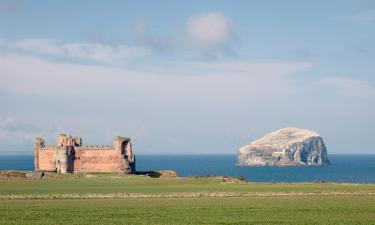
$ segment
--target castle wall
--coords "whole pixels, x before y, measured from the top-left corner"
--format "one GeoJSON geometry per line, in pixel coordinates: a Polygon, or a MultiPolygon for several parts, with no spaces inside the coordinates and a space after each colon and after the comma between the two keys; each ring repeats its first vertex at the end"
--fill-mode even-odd
{"type": "Polygon", "coordinates": [[[104,148],[80,147],[76,147],[75,150],[74,171],[77,172],[121,172],[122,166],[122,160],[120,152],[119,152],[112,148],[104,148]]]}
{"type": "Polygon", "coordinates": [[[79,137],[73,137],[70,135],[60,134],[58,140],[57,145],[49,146],[45,147],[45,144],[43,138],[38,137],[34,145],[34,154],[35,171],[54,171],[60,173],[73,173],[108,172],[135,173],[135,157],[132,151],[131,142],[130,138],[117,136],[114,140],[114,146],[82,146],[82,139],[79,137]]]}
{"type": "Polygon", "coordinates": [[[54,160],[53,162],[54,156],[54,148],[42,148],[39,152],[39,170],[44,171],[50,171],[55,169],[54,160]]]}

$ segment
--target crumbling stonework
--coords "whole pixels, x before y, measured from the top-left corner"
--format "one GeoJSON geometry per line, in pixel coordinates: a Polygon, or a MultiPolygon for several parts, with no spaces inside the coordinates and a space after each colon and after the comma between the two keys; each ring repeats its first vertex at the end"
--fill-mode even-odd
{"type": "Polygon", "coordinates": [[[79,137],[74,137],[64,134],[60,134],[57,141],[57,145],[49,146],[46,147],[43,138],[38,137],[35,142],[34,149],[34,155],[35,171],[51,171],[60,173],[97,172],[112,172],[135,173],[135,156],[132,151],[131,139],[127,137],[116,137],[114,140],[114,146],[101,146],[103,147],[82,146],[82,139],[79,137]]]}

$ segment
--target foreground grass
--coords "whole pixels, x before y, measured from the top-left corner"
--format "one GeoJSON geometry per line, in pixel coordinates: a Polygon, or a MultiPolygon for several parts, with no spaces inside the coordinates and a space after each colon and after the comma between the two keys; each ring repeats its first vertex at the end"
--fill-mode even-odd
{"type": "Polygon", "coordinates": [[[27,225],[40,224],[88,224],[93,225],[98,224],[297,224],[375,224],[375,197],[361,196],[323,196],[295,196],[293,197],[265,197],[243,198],[203,198],[169,199],[152,198],[144,199],[85,199],[73,200],[69,199],[51,200],[2,200],[0,206],[0,224],[23,224],[27,225]]]}
{"type": "Polygon", "coordinates": [[[77,178],[68,176],[57,179],[12,179],[0,180],[0,224],[174,224],[375,224],[375,185],[347,184],[281,183],[243,183],[229,180],[201,178],[163,178],[159,179],[140,176],[122,176],[107,174],[98,174],[77,178]]]}

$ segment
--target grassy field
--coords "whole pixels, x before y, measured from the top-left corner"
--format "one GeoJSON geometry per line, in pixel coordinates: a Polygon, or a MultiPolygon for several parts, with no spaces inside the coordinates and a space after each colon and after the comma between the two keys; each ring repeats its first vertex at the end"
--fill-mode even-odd
{"type": "Polygon", "coordinates": [[[79,178],[71,176],[55,179],[10,179],[0,180],[0,224],[375,224],[375,185],[346,184],[284,183],[244,183],[236,180],[217,178],[152,178],[141,176],[125,176],[96,174],[79,178]]]}

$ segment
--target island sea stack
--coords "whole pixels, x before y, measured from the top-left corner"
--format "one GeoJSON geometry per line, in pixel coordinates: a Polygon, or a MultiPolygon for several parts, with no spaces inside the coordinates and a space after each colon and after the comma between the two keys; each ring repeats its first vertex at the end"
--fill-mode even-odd
{"type": "Polygon", "coordinates": [[[330,163],[328,159],[326,147],[321,136],[317,133],[311,130],[287,127],[270,133],[261,138],[254,141],[248,145],[241,147],[238,152],[237,163],[240,166],[314,166],[329,165],[330,163]]]}

